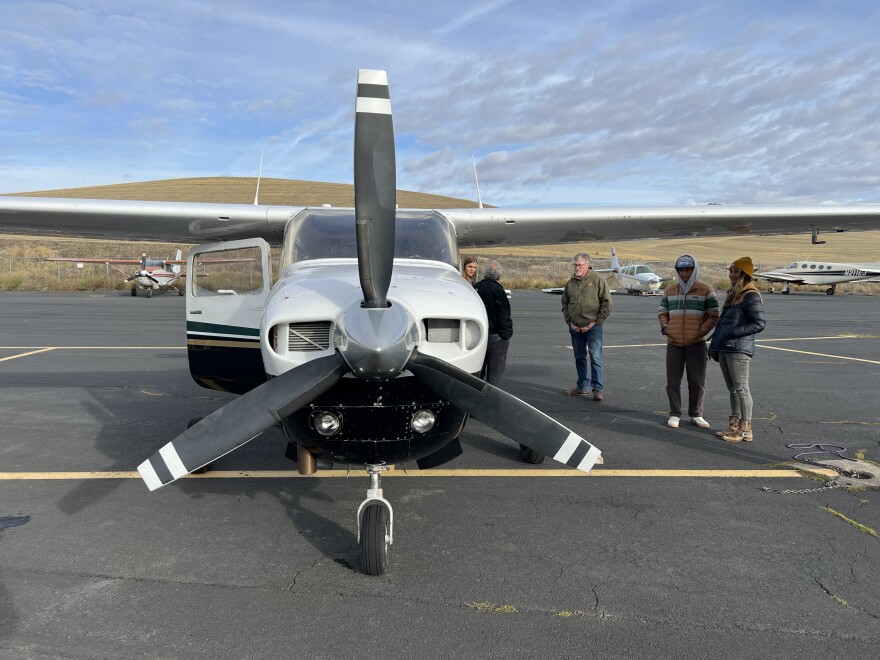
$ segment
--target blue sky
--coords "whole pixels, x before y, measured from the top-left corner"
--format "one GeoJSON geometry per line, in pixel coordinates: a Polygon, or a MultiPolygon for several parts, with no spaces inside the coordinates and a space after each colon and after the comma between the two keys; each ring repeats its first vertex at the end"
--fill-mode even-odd
{"type": "Polygon", "coordinates": [[[880,5],[875,1],[688,2],[637,0],[543,2],[476,0],[427,3],[402,0],[319,1],[62,0],[55,2],[0,0],[0,193],[197,176],[255,176],[264,151],[264,176],[350,183],[356,69],[381,68],[389,72],[397,143],[398,187],[475,199],[471,156],[475,156],[484,200],[501,206],[880,202],[880,5]]]}

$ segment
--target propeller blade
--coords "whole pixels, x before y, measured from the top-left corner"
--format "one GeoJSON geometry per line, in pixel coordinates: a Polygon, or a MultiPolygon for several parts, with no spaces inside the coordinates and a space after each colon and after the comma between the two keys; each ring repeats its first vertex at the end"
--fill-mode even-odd
{"type": "Polygon", "coordinates": [[[280,420],[312,401],[333,386],[348,369],[339,353],[311,361],[271,379],[253,390],[231,401],[179,435],[137,468],[151,492],[221,457],[253,439],[280,420]]]}
{"type": "Polygon", "coordinates": [[[354,160],[354,178],[357,246],[360,281],[366,308],[383,308],[388,306],[386,297],[390,284],[393,264],[396,202],[396,172],[393,127],[387,76],[385,71],[361,69],[358,74],[354,160]]]}
{"type": "Polygon", "coordinates": [[[585,472],[590,470],[601,456],[600,450],[572,431],[523,401],[437,358],[417,353],[407,367],[420,382],[434,393],[510,439],[553,458],[557,461],[585,472]]]}

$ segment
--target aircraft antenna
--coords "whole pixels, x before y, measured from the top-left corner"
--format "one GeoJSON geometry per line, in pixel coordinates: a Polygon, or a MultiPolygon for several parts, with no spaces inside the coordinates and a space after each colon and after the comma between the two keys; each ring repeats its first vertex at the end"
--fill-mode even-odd
{"type": "Polygon", "coordinates": [[[263,161],[264,152],[261,153],[258,176],[256,185],[256,189],[255,196],[253,204],[257,205],[259,204],[258,200],[260,184],[262,171],[263,161]]]}
{"type": "Polygon", "coordinates": [[[477,174],[477,170],[475,160],[475,158],[472,154],[472,158],[474,173],[479,208],[483,208],[478,178],[477,174]]]}

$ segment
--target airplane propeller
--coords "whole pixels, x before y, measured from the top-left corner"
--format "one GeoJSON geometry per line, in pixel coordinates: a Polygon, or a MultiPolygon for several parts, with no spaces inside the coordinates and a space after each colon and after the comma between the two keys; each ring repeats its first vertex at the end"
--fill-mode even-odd
{"type": "Polygon", "coordinates": [[[137,468],[151,491],[181,477],[239,447],[323,394],[348,372],[359,378],[372,381],[391,380],[407,370],[425,387],[498,432],[523,445],[585,472],[600,458],[600,451],[581,437],[523,401],[439,359],[418,352],[418,328],[415,320],[401,304],[389,304],[387,298],[393,266],[396,186],[393,131],[386,73],[382,71],[359,71],[355,142],[355,176],[356,230],[359,274],[364,300],[349,307],[337,321],[333,343],[338,353],[305,363],[274,378],[229,403],[186,430],[137,468]]]}

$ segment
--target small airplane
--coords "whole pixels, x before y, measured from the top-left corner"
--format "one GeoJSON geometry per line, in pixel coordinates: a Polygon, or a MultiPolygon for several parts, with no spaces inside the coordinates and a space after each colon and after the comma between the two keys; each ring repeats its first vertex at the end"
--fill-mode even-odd
{"type": "Polygon", "coordinates": [[[188,359],[191,375],[201,386],[242,395],[187,428],[137,468],[151,491],[208,465],[274,426],[280,428],[302,475],[332,463],[366,467],[370,485],[356,515],[363,571],[376,575],[385,571],[393,535],[393,511],[381,488],[380,474],[392,464],[412,460],[423,470],[445,463],[463,452],[458,438],[470,416],[517,443],[524,461],[537,464],[546,456],[585,472],[602,460],[601,452],[589,441],[523,401],[477,378],[487,347],[488,322],[484,306],[471,286],[460,275],[459,247],[690,236],[865,230],[880,229],[880,205],[639,208],[396,209],[396,170],[390,96],[385,71],[361,70],[358,75],[354,148],[355,208],[271,206],[246,204],[122,201],[0,196],[0,230],[17,233],[202,243],[189,252],[187,270],[195,274],[202,261],[219,257],[239,262],[237,268],[221,268],[209,278],[189,277],[185,288],[188,359]],[[270,276],[269,243],[281,246],[277,283],[270,276]]]}
{"type": "Polygon", "coordinates": [[[775,270],[757,273],[754,277],[770,282],[769,292],[774,292],[774,283],[783,283],[781,294],[788,295],[792,286],[799,285],[816,285],[820,286],[829,285],[826,291],[827,296],[834,295],[837,284],[851,282],[880,282],[880,262],[864,263],[843,263],[820,261],[796,261],[783,268],[775,270]]]}
{"type": "Polygon", "coordinates": [[[628,294],[635,295],[656,294],[660,293],[660,287],[665,282],[671,281],[671,279],[665,280],[656,274],[648,265],[640,264],[621,266],[617,258],[616,251],[612,246],[611,251],[611,269],[598,269],[597,272],[611,272],[615,273],[628,294]]]}
{"type": "Polygon", "coordinates": [[[186,276],[181,271],[181,266],[187,263],[182,258],[182,250],[177,250],[175,259],[159,260],[148,259],[146,253],[142,254],[141,260],[119,259],[84,258],[47,258],[46,261],[59,262],[71,262],[79,264],[88,263],[105,264],[126,276],[125,282],[135,282],[130,291],[132,296],[137,296],[139,290],[145,291],[145,297],[151,298],[154,292],[173,290],[180,296],[184,296],[184,289],[176,286],[177,281],[186,276]],[[118,266],[123,265],[138,265],[139,269],[130,275],[118,266]]]}

